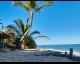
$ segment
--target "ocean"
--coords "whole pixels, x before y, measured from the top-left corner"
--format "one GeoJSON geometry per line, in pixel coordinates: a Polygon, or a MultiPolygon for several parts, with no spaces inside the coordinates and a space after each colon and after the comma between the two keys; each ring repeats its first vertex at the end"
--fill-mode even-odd
{"type": "Polygon", "coordinates": [[[65,44],[61,45],[38,45],[39,48],[46,48],[53,49],[62,50],[69,51],[70,48],[73,48],[73,50],[80,53],[80,44],[65,44]]]}

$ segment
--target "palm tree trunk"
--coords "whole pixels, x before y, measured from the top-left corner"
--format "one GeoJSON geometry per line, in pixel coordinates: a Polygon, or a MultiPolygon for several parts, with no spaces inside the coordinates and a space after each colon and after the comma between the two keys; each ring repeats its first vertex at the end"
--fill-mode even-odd
{"type": "Polygon", "coordinates": [[[23,49],[24,49],[25,46],[24,43],[21,43],[20,48],[23,49]]]}
{"type": "Polygon", "coordinates": [[[29,28],[24,34],[20,40],[21,42],[25,36],[30,30],[32,26],[32,22],[33,16],[32,10],[30,10],[30,15],[29,20],[30,18],[30,27],[29,28]]]}

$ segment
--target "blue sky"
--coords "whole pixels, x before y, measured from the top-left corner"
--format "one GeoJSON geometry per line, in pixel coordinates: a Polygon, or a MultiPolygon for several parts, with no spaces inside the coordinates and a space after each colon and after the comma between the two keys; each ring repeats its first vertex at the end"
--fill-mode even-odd
{"type": "MultiPolygon", "coordinates": [[[[50,38],[49,40],[44,38],[45,39],[36,39],[37,44],[40,45],[45,45],[60,44],[79,44],[80,42],[80,1],[54,1],[54,5],[43,8],[40,12],[36,12],[34,17],[32,31],[35,30],[37,30],[41,32],[43,34],[41,35],[46,35],[50,38]]],[[[10,1],[0,1],[0,19],[3,21],[1,21],[4,25],[5,26],[9,25],[7,24],[12,24],[13,22],[13,20],[17,19],[19,16],[25,23],[27,18],[28,18],[29,12],[28,12],[24,9],[18,6],[14,7],[12,6],[12,2],[10,1]]]]}

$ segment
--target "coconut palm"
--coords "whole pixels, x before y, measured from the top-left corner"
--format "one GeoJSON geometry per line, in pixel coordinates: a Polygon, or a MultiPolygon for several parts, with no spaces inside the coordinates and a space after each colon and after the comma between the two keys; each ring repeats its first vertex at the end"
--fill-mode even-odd
{"type": "Polygon", "coordinates": [[[52,5],[52,2],[48,1],[47,1],[41,5],[39,6],[37,6],[37,2],[39,1],[27,1],[23,2],[19,1],[14,1],[13,4],[14,6],[18,5],[23,8],[30,12],[30,18],[29,16],[30,22],[30,26],[26,32],[25,32],[20,41],[22,41],[25,36],[30,30],[32,26],[33,16],[34,11],[38,11],[42,9],[43,7],[52,5]]]}
{"type": "MultiPolygon", "coordinates": [[[[13,29],[17,34],[20,39],[29,28],[31,26],[28,24],[28,20],[29,20],[28,18],[26,23],[23,23],[23,22],[19,17],[17,21],[16,19],[14,22],[16,25],[17,26],[12,25],[8,25],[7,28],[13,29]]],[[[34,39],[37,37],[41,37],[39,36],[35,36],[33,35],[39,34],[40,35],[40,32],[38,31],[34,31],[30,33],[30,32],[27,33],[23,40],[23,42],[21,42],[21,48],[24,49],[24,45],[27,45],[29,49],[30,48],[36,48],[37,44],[36,46],[36,43],[34,39]]],[[[41,36],[42,37],[46,37],[47,39],[47,36],[41,36]]]]}

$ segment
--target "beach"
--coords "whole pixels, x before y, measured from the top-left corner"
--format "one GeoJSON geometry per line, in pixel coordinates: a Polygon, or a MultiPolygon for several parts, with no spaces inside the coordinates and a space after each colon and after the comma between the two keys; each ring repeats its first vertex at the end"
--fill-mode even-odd
{"type": "Polygon", "coordinates": [[[37,1],[4,1],[6,2],[2,1],[0,3],[0,38],[0,62],[80,62],[80,17],[80,2],[68,2],[50,1],[43,1],[38,3],[37,1]]]}
{"type": "MultiPolygon", "coordinates": [[[[38,55],[42,53],[39,48],[39,51],[36,51],[36,49],[32,50],[28,49],[30,50],[20,50],[10,51],[4,52],[0,52],[0,62],[73,62],[73,61],[65,57],[54,56],[50,55],[48,56],[42,55],[38,55]],[[37,54],[37,55],[36,56],[36,54],[37,54]]],[[[50,51],[45,51],[48,52],[50,51]]],[[[43,50],[43,52],[44,52],[44,51],[43,50]]]]}

